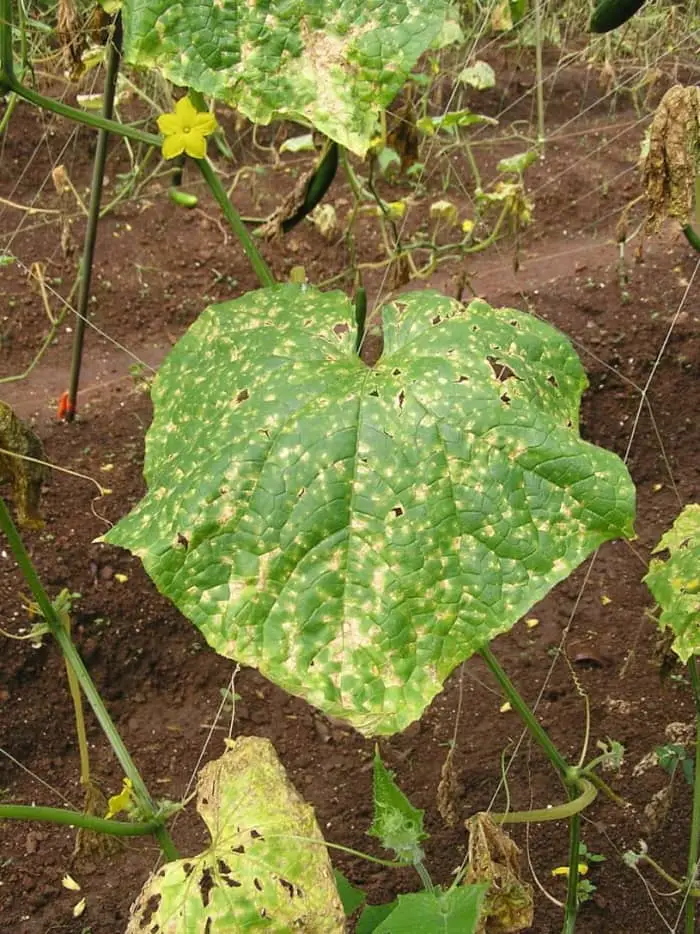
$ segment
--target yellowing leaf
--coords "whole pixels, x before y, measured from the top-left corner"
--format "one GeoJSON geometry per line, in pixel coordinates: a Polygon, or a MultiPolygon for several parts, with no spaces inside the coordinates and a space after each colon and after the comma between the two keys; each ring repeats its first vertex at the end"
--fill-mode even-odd
{"type": "Polygon", "coordinates": [[[125,583],[129,580],[128,575],[121,573],[114,573],[114,579],[119,583],[125,583]]]}
{"type": "Polygon", "coordinates": [[[48,471],[43,463],[36,463],[45,459],[42,443],[32,430],[19,420],[10,406],[0,400],[0,482],[11,481],[18,523],[24,527],[37,529],[43,527],[43,521],[39,509],[42,486],[48,475],[48,471]]]}
{"type": "Polygon", "coordinates": [[[540,622],[539,618],[534,617],[530,617],[525,620],[525,624],[527,628],[532,629],[538,626],[540,622]]]}
{"type": "Polygon", "coordinates": [[[73,891],[80,891],[81,887],[69,874],[65,874],[61,881],[62,886],[68,890],[73,891]]]}
{"type": "Polygon", "coordinates": [[[72,908],[72,914],[74,918],[78,918],[82,916],[85,910],[86,906],[86,898],[84,897],[72,908]]]}
{"type": "MultiPolygon", "coordinates": [[[[563,876],[568,878],[569,872],[569,866],[559,866],[551,871],[552,876],[563,876]]],[[[586,875],[588,872],[588,865],[585,863],[578,863],[578,871],[579,875],[586,875]]]]}
{"type": "Polygon", "coordinates": [[[600,601],[603,606],[607,606],[613,602],[611,598],[605,594],[600,596],[600,601]]]}
{"type": "Polygon", "coordinates": [[[108,820],[123,811],[129,810],[133,802],[133,787],[130,778],[124,778],[122,789],[120,793],[109,798],[108,803],[108,809],[105,816],[108,820]]]}
{"type": "Polygon", "coordinates": [[[510,703],[506,701],[500,706],[499,711],[500,713],[504,713],[508,712],[512,710],[512,707],[510,703]]]}

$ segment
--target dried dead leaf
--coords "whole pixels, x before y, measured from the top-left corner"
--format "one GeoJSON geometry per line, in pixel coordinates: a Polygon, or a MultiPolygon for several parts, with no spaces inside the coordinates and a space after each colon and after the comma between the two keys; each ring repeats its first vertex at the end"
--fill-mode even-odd
{"type": "Polygon", "coordinates": [[[12,485],[18,522],[23,528],[37,529],[42,528],[44,523],[40,513],[40,500],[42,486],[48,476],[48,470],[43,464],[35,461],[44,461],[44,451],[41,441],[34,432],[19,420],[10,406],[0,400],[0,482],[9,481],[12,485]]]}
{"type": "Polygon", "coordinates": [[[643,181],[647,203],[646,227],[648,232],[655,232],[665,217],[678,218],[683,226],[691,222],[695,193],[695,179],[700,169],[700,88],[677,85],[668,90],[658,105],[650,130],[649,147],[643,166],[643,181]]]}
{"type": "Polygon", "coordinates": [[[467,820],[466,825],[470,835],[468,850],[469,865],[465,878],[465,884],[488,883],[489,887],[482,911],[482,918],[476,934],[507,934],[528,929],[533,925],[534,907],[532,886],[523,880],[520,870],[520,850],[502,829],[485,813],[480,813],[467,820]]]}

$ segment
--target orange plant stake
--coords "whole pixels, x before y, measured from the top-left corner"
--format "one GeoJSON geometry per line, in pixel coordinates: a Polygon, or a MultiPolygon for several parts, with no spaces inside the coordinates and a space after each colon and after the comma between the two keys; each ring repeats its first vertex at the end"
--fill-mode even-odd
{"type": "Polygon", "coordinates": [[[75,414],[75,408],[70,404],[69,392],[65,391],[61,396],[58,403],[57,412],[57,420],[59,421],[66,420],[75,414]]]}

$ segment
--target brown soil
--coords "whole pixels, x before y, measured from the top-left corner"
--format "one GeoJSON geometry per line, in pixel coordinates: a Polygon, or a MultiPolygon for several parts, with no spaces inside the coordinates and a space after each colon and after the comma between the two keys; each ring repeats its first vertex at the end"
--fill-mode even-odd
{"type": "MultiPolygon", "coordinates": [[[[635,163],[644,124],[624,100],[613,115],[586,70],[573,68],[561,73],[549,104],[547,156],[527,171],[536,223],[522,235],[518,273],[513,270],[513,242],[438,269],[429,284],[453,294],[461,281],[492,303],[527,308],[564,330],[576,343],[591,378],[581,418],[584,436],[628,458],[638,493],[637,541],[609,544],[530,612],[539,625],[519,624],[493,646],[502,663],[562,750],[575,762],[586,732],[586,701],[590,706],[590,748],[609,737],[625,744],[625,763],[605,780],[629,803],[624,809],[601,796],[587,811],[582,835],[589,850],[606,856],[588,875],[597,889],[581,910],[577,932],[607,934],[672,930],[680,905],[657,893],[667,887],[624,866],[621,854],[644,839],[655,859],[677,878],[684,874],[689,823],[690,791],[678,774],[668,815],[651,828],[643,810],[669,781],[661,768],[634,769],[654,747],[668,741],[668,724],[692,722],[690,689],[680,667],[661,677],[649,594],[641,581],[650,550],[683,504],[700,498],[700,348],[695,257],[673,228],[645,244],[642,264],[626,249],[626,285],[620,272],[614,227],[626,202],[639,193],[635,163]],[[556,652],[565,631],[569,667],[556,652]],[[645,401],[640,391],[654,373],[645,401]]],[[[93,482],[55,471],[45,493],[46,528],[25,537],[41,577],[53,597],[64,587],[80,594],[74,613],[74,639],[153,795],[176,800],[186,795],[199,762],[220,755],[231,714],[214,718],[236,668],[209,650],[195,629],[157,592],[134,557],[92,541],[143,495],[142,454],[151,406],[130,369],[138,360],[153,367],[208,302],[236,296],[257,285],[242,254],[204,195],[194,212],[170,204],[164,188],[152,183],[139,198],[119,205],[101,222],[92,293],[88,333],[78,421],[70,425],[55,421],[56,399],[67,386],[73,318],[67,316],[49,350],[27,379],[0,384],[0,396],[34,424],[51,462],[109,485],[113,493],[100,499],[93,482]]],[[[522,729],[478,659],[455,673],[420,722],[380,745],[382,755],[413,802],[427,812],[427,863],[434,880],[446,884],[465,854],[464,818],[490,806],[501,777],[501,753],[513,751],[522,729]],[[455,729],[458,825],[448,828],[435,807],[440,771],[455,729]]],[[[65,828],[5,822],[0,837],[0,929],[25,934],[115,934],[125,929],[129,907],[158,856],[152,841],[135,841],[108,855],[96,851],[73,859],[75,834],[65,828]],[[60,883],[67,870],[82,884],[81,894],[67,891],[60,883]],[[88,902],[82,918],[72,918],[72,908],[83,894],[88,902]]],[[[327,840],[380,854],[370,837],[372,743],[277,689],[251,669],[235,675],[236,706],[233,733],[270,737],[298,790],[313,804],[327,840]]],[[[62,661],[57,648],[4,640],[0,669],[0,799],[20,803],[81,806],[75,731],[62,661]]],[[[20,259],[0,272],[0,377],[21,372],[31,361],[49,327],[39,289],[27,274],[33,263],[43,263],[55,314],[76,273],[76,252],[63,252],[58,215],[29,215],[0,204],[0,245],[20,259]]],[[[22,107],[14,114],[0,154],[0,197],[27,204],[58,208],[48,172],[62,161],[81,194],[89,183],[92,136],[22,107]]],[[[240,182],[234,195],[244,214],[266,215],[294,183],[304,161],[288,156],[275,168],[242,132],[237,138],[234,163],[219,163],[230,178],[244,165],[263,167],[240,182]]],[[[312,282],[324,282],[350,265],[344,239],[326,240],[306,222],[264,252],[280,278],[301,264],[312,282]]],[[[508,775],[512,808],[542,807],[561,800],[563,791],[538,749],[521,745],[508,775]]],[[[566,862],[566,828],[557,822],[513,830],[542,886],[561,900],[565,883],[550,872],[566,862]]],[[[409,231],[421,225],[451,165],[450,197],[468,217],[469,172],[459,151],[436,155],[427,161],[427,195],[409,217],[409,231]]],[[[341,855],[333,861],[377,903],[418,887],[418,878],[341,855]]],[[[26,627],[25,586],[0,541],[0,626],[15,633],[26,627]]],[[[499,59],[500,92],[485,95],[487,113],[512,107],[504,121],[530,118],[531,98],[518,102],[528,81],[499,59]]],[[[109,795],[117,792],[123,778],[95,721],[88,716],[93,765],[109,795]]],[[[205,842],[204,829],[190,807],[172,829],[181,853],[196,853],[205,842]]],[[[524,148],[522,141],[493,143],[480,133],[478,154],[487,181],[498,159],[524,148]]],[[[376,223],[366,217],[357,228],[358,259],[367,262],[383,258],[376,223]]],[[[534,932],[559,932],[561,911],[537,891],[534,932]]],[[[346,183],[337,179],[328,197],[342,221],[351,201],[346,183]]],[[[106,198],[114,195],[118,172],[128,169],[123,148],[113,147],[106,198]]],[[[84,218],[77,212],[69,236],[80,244],[84,218]]],[[[373,297],[382,283],[381,270],[367,277],[373,297]]],[[[409,189],[384,184],[385,196],[393,200],[409,189]]],[[[283,130],[269,129],[257,137],[268,144],[283,130]]],[[[200,191],[192,171],[186,187],[200,191]]]]}

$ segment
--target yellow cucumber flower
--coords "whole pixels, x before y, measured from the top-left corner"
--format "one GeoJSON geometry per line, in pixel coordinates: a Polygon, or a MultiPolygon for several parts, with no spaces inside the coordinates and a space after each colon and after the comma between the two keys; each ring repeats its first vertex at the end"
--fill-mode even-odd
{"type": "Polygon", "coordinates": [[[186,95],[176,103],[175,112],[162,114],[157,121],[159,129],[163,135],[162,154],[165,159],[172,159],[184,153],[195,159],[203,159],[206,154],[206,136],[210,135],[217,127],[217,121],[212,113],[198,111],[186,95]]]}

